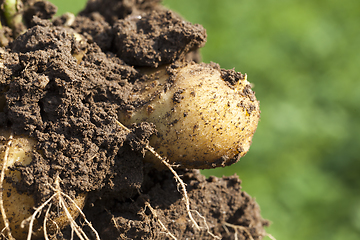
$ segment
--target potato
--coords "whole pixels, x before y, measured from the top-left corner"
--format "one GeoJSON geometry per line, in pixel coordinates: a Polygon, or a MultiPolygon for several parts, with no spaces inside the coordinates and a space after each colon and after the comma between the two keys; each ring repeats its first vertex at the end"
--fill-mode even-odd
{"type": "MultiPolygon", "coordinates": [[[[3,202],[6,214],[10,222],[10,228],[13,236],[17,239],[25,239],[28,229],[22,229],[20,225],[22,221],[32,215],[32,210],[35,205],[33,197],[28,195],[24,193],[22,194],[18,193],[11,183],[9,183],[4,179],[3,186],[3,202]]],[[[19,162],[24,165],[28,165],[31,161],[31,151],[35,144],[34,140],[26,138],[15,138],[9,152],[9,156],[7,164],[7,167],[14,166],[15,162],[19,162]]],[[[21,177],[19,171],[15,171],[5,170],[5,176],[11,178],[14,182],[19,182],[21,177]]],[[[3,160],[5,155],[4,149],[0,155],[1,164],[3,164],[3,160]]],[[[0,134],[8,138],[10,134],[8,132],[7,134],[2,131],[0,134]]],[[[2,229],[4,226],[3,219],[0,219],[0,228],[2,229]]],[[[4,148],[4,141],[1,147],[4,148]]]]}
{"type": "MultiPolygon", "coordinates": [[[[149,122],[155,123],[158,134],[151,137],[149,143],[159,154],[168,158],[169,162],[185,168],[211,168],[229,165],[235,162],[248,152],[260,116],[259,103],[256,99],[249,83],[246,79],[246,75],[233,74],[238,77],[234,86],[224,80],[220,70],[209,65],[192,63],[172,70],[169,75],[165,67],[151,71],[145,70],[150,80],[140,85],[139,90],[131,96],[130,102],[146,103],[131,111],[120,111],[118,120],[129,127],[132,123],[149,122]]],[[[161,163],[151,153],[146,153],[145,159],[158,165],[161,163]]]]}
{"type": "MultiPolygon", "coordinates": [[[[33,197],[24,193],[19,193],[13,185],[5,180],[4,180],[2,188],[3,188],[3,202],[7,218],[9,219],[11,234],[17,239],[26,239],[28,231],[28,227],[22,228],[20,226],[22,221],[32,215],[35,204],[33,197]]],[[[14,136],[12,142],[7,161],[5,176],[15,182],[19,182],[21,179],[21,175],[19,171],[10,171],[8,168],[12,166],[17,162],[26,165],[30,164],[32,160],[32,152],[36,143],[36,140],[23,136],[14,136]]],[[[60,229],[68,225],[67,219],[64,215],[63,211],[60,211],[60,216],[50,220],[48,220],[47,228],[50,233],[55,231],[56,227],[52,221],[56,222],[56,223],[60,229]]],[[[34,229],[33,229],[35,237],[43,236],[42,225],[36,223],[34,229]]],[[[0,157],[0,163],[3,164],[5,153],[5,146],[8,141],[3,141],[0,145],[1,150],[0,157]]],[[[81,207],[83,207],[86,195],[81,193],[78,198],[75,199],[76,204],[81,207]]],[[[4,137],[8,139],[10,135],[10,131],[0,130],[0,136],[4,137]]],[[[75,210],[75,206],[71,206],[69,210],[74,218],[78,215],[78,211],[75,210]]],[[[4,223],[2,217],[0,220],[0,229],[4,229],[4,223]]]]}

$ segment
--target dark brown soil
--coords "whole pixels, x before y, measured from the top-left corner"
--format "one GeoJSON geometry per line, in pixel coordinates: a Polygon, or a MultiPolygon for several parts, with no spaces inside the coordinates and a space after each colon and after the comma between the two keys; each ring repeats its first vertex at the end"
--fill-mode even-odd
{"type": "MultiPolygon", "coordinates": [[[[153,170],[147,174],[141,189],[142,193],[124,202],[113,197],[95,201],[93,206],[86,208],[87,215],[96,225],[99,229],[103,229],[102,236],[106,239],[170,239],[160,225],[159,220],[166,226],[170,233],[174,234],[179,239],[214,239],[207,233],[204,221],[193,211],[194,217],[199,223],[201,231],[195,230],[187,215],[182,195],[177,191],[177,187],[172,174],[166,171],[160,172],[153,170]],[[149,208],[144,207],[145,202],[149,202],[154,209],[158,218],[156,218],[149,208]],[[96,221],[99,217],[104,221],[96,221]]],[[[264,227],[269,223],[261,218],[259,208],[255,201],[247,194],[240,190],[240,180],[236,175],[222,178],[211,177],[207,179],[196,170],[180,171],[187,186],[192,209],[197,211],[205,218],[212,233],[225,239],[235,239],[235,230],[230,227],[226,227],[226,223],[242,226],[246,229],[236,230],[238,239],[250,239],[248,233],[255,239],[261,239],[265,234],[264,227]]]]}
{"type": "MultiPolygon", "coordinates": [[[[136,68],[143,66],[153,67],[191,59],[198,61],[197,49],[206,43],[206,34],[202,26],[183,21],[177,14],[164,8],[156,1],[136,1],[92,0],[70,27],[64,26],[66,17],[59,18],[51,22],[47,20],[55,13],[53,6],[48,3],[29,4],[25,20],[28,30],[16,38],[16,33],[6,29],[10,45],[1,49],[0,88],[1,98],[6,100],[4,106],[0,106],[0,128],[11,128],[14,134],[30,136],[38,141],[32,164],[28,166],[17,166],[24,177],[18,189],[35,195],[39,205],[53,193],[50,186],[58,175],[62,179],[61,188],[72,197],[81,192],[89,193],[84,211],[103,239],[163,239],[170,238],[160,226],[159,220],[179,239],[213,239],[207,232],[203,220],[193,213],[202,228],[201,232],[195,230],[188,218],[182,196],[177,190],[177,184],[170,172],[154,170],[151,165],[143,162],[144,143],[157,131],[151,123],[133,125],[130,131],[143,141],[137,142],[115,123],[120,109],[134,109],[138,103],[129,101],[129,95],[136,90],[137,83],[146,80],[146,76],[140,73],[136,68]],[[74,31],[83,35],[83,41],[75,40],[74,31]],[[152,205],[157,216],[145,205],[146,201],[152,205]]],[[[240,189],[240,181],[237,176],[205,179],[197,170],[178,170],[187,186],[192,209],[204,216],[212,233],[225,239],[252,239],[262,239],[265,234],[264,227],[269,223],[261,218],[259,208],[253,199],[240,189]],[[242,226],[237,230],[227,227],[226,223],[242,226]]],[[[232,74],[224,72],[230,83],[232,74]]],[[[68,238],[68,233],[64,230],[64,239],[68,238]]]]}

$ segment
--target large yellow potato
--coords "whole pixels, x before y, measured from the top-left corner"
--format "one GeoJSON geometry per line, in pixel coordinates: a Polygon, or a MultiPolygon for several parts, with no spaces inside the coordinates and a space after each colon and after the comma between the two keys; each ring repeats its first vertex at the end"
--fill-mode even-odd
{"type": "MultiPolygon", "coordinates": [[[[28,232],[28,226],[21,228],[21,222],[31,216],[33,213],[35,205],[34,198],[26,193],[19,193],[13,185],[5,180],[3,183],[3,201],[5,212],[10,224],[11,235],[17,239],[26,239],[28,232]]],[[[8,167],[13,167],[16,162],[20,163],[25,166],[31,163],[32,159],[32,152],[36,143],[36,140],[23,136],[13,136],[12,143],[10,147],[6,165],[5,176],[7,178],[11,178],[11,181],[18,182],[22,179],[19,171],[10,171],[8,167]]],[[[49,232],[51,233],[57,230],[54,221],[60,229],[70,224],[65,216],[63,211],[60,211],[60,215],[48,221],[47,227],[49,232]]],[[[35,223],[33,239],[43,236],[42,224],[35,223]]],[[[6,140],[0,143],[1,152],[0,153],[0,165],[4,163],[6,140]]],[[[83,207],[86,195],[81,193],[75,200],[75,201],[79,207],[83,207]]],[[[8,139],[10,135],[9,131],[0,130],[0,135],[3,139],[8,139]]],[[[80,213],[75,208],[75,206],[70,206],[69,210],[74,218],[80,213]]],[[[0,219],[0,229],[5,228],[2,216],[0,219]]],[[[44,211],[48,208],[46,207],[44,211]]]]}
{"type": "MultiPolygon", "coordinates": [[[[246,79],[246,75],[234,74],[239,77],[236,84],[232,85],[222,79],[221,71],[209,65],[192,63],[172,70],[170,76],[164,67],[153,71],[147,71],[150,80],[144,83],[132,96],[130,100],[144,103],[141,107],[127,112],[123,111],[119,113],[119,120],[124,124],[129,126],[133,123],[150,122],[155,123],[158,134],[151,137],[149,145],[153,147],[161,155],[167,157],[170,162],[186,168],[211,168],[229,165],[235,162],[248,151],[260,116],[259,103],[256,99],[249,83],[246,79]]],[[[161,164],[151,153],[147,153],[144,159],[161,164]]]]}

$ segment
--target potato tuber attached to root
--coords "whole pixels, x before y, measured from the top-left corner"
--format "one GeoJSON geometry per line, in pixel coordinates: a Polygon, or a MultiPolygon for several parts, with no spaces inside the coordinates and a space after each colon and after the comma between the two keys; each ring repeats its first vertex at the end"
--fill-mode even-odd
{"type": "MultiPolygon", "coordinates": [[[[119,112],[119,120],[126,125],[148,121],[155,124],[158,131],[157,135],[150,138],[150,145],[162,156],[166,157],[170,163],[187,168],[212,168],[230,165],[246,154],[249,149],[260,115],[259,104],[245,75],[232,71],[220,70],[217,66],[202,64],[190,63],[178,67],[161,67],[157,69],[145,69],[141,70],[147,75],[148,80],[140,83],[136,92],[132,95],[130,101],[137,103],[140,107],[130,110],[119,112]],[[232,81],[227,81],[223,79],[228,78],[232,81]]],[[[147,153],[145,159],[157,165],[159,161],[151,154],[147,153]]]]}
{"type": "MultiPolygon", "coordinates": [[[[16,239],[25,239],[29,231],[29,224],[30,218],[33,214],[35,206],[35,202],[33,196],[23,193],[18,192],[15,186],[15,184],[20,182],[21,178],[20,172],[16,170],[12,170],[9,168],[15,168],[17,163],[25,166],[31,163],[33,152],[35,149],[36,141],[28,137],[20,136],[14,136],[8,131],[0,130],[0,162],[3,170],[1,186],[2,190],[2,209],[0,223],[0,229],[4,230],[5,224],[3,223],[7,222],[12,236],[16,239]],[[24,227],[21,226],[25,223],[24,227]]],[[[68,218],[60,206],[59,210],[55,205],[58,212],[54,216],[47,220],[46,228],[48,233],[55,233],[69,224],[68,218]]],[[[84,204],[86,195],[84,194],[79,194],[77,198],[67,208],[74,219],[80,213],[74,204],[82,208],[84,204]]],[[[38,238],[43,236],[43,226],[36,220],[32,228],[33,234],[32,239],[38,238]]],[[[8,233],[3,233],[4,235],[8,237],[8,233]]],[[[54,202],[57,202],[55,198],[54,202]]]]}

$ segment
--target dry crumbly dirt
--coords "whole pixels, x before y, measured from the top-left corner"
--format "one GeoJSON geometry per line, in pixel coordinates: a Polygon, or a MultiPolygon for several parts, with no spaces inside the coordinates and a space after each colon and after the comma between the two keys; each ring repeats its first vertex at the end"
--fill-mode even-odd
{"type": "MultiPolygon", "coordinates": [[[[47,182],[52,184],[58,175],[62,179],[61,189],[72,197],[81,192],[89,193],[84,212],[99,233],[102,239],[170,239],[160,222],[179,239],[214,239],[207,232],[203,219],[193,213],[202,230],[195,230],[188,218],[183,200],[173,175],[168,171],[158,171],[142,161],[145,142],[157,131],[152,123],[134,124],[130,130],[142,141],[137,142],[115,123],[119,110],[131,110],[144,103],[128,101],[129,95],[137,89],[137,84],[148,78],[136,69],[140,67],[153,67],[192,60],[199,61],[198,49],[206,43],[206,33],[202,26],[186,22],[175,13],[161,6],[157,0],[148,1],[132,0],[91,0],[70,25],[66,15],[49,21],[56,11],[54,6],[46,2],[30,3],[24,18],[28,28],[26,32],[15,38],[10,30],[5,28],[10,44],[5,48],[1,48],[0,91],[5,104],[0,107],[0,128],[10,128],[15,134],[30,136],[38,141],[32,164],[28,166],[17,166],[24,179],[16,188],[34,195],[39,205],[53,193],[47,182]],[[80,33],[84,38],[79,41],[74,37],[75,32],[80,33]],[[150,203],[153,211],[145,204],[150,203]]],[[[178,170],[187,186],[191,207],[205,217],[210,232],[225,239],[262,239],[266,234],[264,228],[270,223],[261,217],[259,207],[251,197],[241,190],[238,176],[205,179],[197,170],[178,170]],[[237,230],[225,225],[227,223],[241,226],[237,230]]],[[[235,72],[222,70],[222,75],[232,84],[235,72]]],[[[52,239],[70,239],[69,233],[66,229],[61,233],[54,235],[52,239]]]]}

